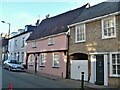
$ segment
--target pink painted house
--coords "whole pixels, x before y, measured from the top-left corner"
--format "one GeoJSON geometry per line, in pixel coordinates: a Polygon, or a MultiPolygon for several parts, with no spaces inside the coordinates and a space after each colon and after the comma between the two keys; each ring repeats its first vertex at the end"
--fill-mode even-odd
{"type": "Polygon", "coordinates": [[[86,5],[83,6],[74,10],[69,11],[59,15],[49,18],[44,19],[37,27],[30,36],[27,41],[27,52],[26,50],[27,56],[26,62],[27,64],[27,69],[28,69],[37,73],[39,72],[53,75],[66,78],[67,77],[68,79],[69,75],[69,65],[68,65],[70,61],[69,62],[68,55],[68,38],[66,33],[68,32],[69,28],[66,26],[69,25],[82,13],[82,11],[85,9],[86,5]]]}

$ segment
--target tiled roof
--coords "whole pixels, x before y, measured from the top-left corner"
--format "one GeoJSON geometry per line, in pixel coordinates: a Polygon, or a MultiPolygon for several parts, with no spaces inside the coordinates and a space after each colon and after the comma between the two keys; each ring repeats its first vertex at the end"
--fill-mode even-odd
{"type": "Polygon", "coordinates": [[[91,19],[106,15],[120,11],[120,2],[102,2],[102,3],[95,5],[89,8],[86,8],[84,11],[72,24],[80,22],[91,19]]]}
{"type": "Polygon", "coordinates": [[[87,4],[83,6],[74,10],[69,11],[65,13],[55,16],[50,18],[44,19],[32,33],[28,39],[29,40],[34,40],[40,38],[46,37],[47,36],[56,34],[64,32],[66,32],[68,29],[67,25],[71,24],[82,12],[85,8],[87,4]]]}

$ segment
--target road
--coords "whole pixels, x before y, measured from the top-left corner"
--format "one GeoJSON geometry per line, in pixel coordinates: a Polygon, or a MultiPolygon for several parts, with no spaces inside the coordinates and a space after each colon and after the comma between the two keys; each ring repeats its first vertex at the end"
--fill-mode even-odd
{"type": "Polygon", "coordinates": [[[28,89],[32,88],[36,89],[35,88],[40,90],[41,87],[41,90],[44,88],[63,88],[61,89],[66,88],[74,88],[68,84],[67,84],[57,81],[45,78],[30,74],[23,72],[16,72],[5,70],[3,68],[2,73],[2,88],[9,88],[10,83],[12,83],[13,88],[18,88],[22,89],[24,88],[28,89]]]}
{"type": "Polygon", "coordinates": [[[24,90],[22,89],[27,90],[25,89],[30,90],[30,89],[35,90],[37,90],[35,89],[40,90],[45,90],[43,89],[47,90],[45,89],[49,90],[47,89],[55,90],[57,89],[58,90],[58,88],[62,90],[81,90],[78,88],[76,88],[75,83],[70,83],[69,81],[65,80],[64,83],[61,79],[61,81],[57,80],[53,80],[38,76],[31,74],[29,74],[25,72],[16,72],[10,71],[3,69],[2,70],[2,86],[3,90],[5,90],[3,89],[8,90],[9,86],[10,88],[10,83],[12,83],[13,90],[24,90]],[[7,89],[5,89],[6,87],[7,89]]]}

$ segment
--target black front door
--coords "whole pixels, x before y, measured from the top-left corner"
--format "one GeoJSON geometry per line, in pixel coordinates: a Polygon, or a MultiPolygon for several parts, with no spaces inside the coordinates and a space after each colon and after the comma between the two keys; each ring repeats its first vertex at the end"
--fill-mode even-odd
{"type": "Polygon", "coordinates": [[[104,55],[96,55],[96,84],[100,85],[104,85],[104,55]]]}

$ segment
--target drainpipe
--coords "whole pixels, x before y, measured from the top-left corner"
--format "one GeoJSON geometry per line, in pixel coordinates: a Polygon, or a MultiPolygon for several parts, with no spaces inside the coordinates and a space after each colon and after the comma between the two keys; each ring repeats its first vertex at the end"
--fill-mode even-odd
{"type": "Polygon", "coordinates": [[[69,43],[70,33],[69,32],[70,30],[66,33],[67,37],[67,50],[68,48],[67,53],[67,57],[66,70],[66,79],[69,79],[70,77],[70,63],[69,50],[69,43]]]}

